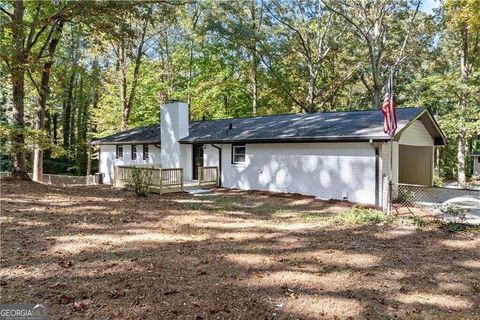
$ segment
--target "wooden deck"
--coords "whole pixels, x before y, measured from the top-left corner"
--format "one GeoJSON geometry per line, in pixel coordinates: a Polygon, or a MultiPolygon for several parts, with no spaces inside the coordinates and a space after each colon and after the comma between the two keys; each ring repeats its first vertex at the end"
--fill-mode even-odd
{"type": "Polygon", "coordinates": [[[163,193],[180,192],[189,190],[211,188],[219,186],[219,180],[218,167],[199,167],[199,180],[184,180],[183,168],[164,168],[149,166],[115,166],[114,186],[118,188],[131,188],[131,181],[135,170],[140,170],[142,174],[146,174],[151,180],[151,188],[153,192],[163,193]]]}

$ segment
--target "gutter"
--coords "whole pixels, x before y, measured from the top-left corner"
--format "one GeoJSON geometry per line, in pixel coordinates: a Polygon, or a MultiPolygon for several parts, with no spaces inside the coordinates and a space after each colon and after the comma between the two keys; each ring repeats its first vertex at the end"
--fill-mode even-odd
{"type": "Polygon", "coordinates": [[[379,205],[379,147],[376,145],[374,143],[372,139],[370,139],[369,143],[372,147],[374,149],[375,155],[375,203],[378,207],[379,205]]]}
{"type": "Polygon", "coordinates": [[[219,158],[219,178],[218,176],[219,182],[219,186],[222,187],[222,151],[221,147],[216,146],[215,144],[211,144],[212,146],[218,150],[219,158]]]}

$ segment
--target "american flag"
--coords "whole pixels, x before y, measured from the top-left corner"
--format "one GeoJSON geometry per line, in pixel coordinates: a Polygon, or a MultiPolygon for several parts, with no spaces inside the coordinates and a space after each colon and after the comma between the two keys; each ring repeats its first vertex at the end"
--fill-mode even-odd
{"type": "Polygon", "coordinates": [[[387,88],[384,101],[381,110],[384,115],[384,132],[388,134],[392,137],[394,136],[397,128],[396,108],[393,91],[393,82],[391,77],[390,79],[387,88]]]}

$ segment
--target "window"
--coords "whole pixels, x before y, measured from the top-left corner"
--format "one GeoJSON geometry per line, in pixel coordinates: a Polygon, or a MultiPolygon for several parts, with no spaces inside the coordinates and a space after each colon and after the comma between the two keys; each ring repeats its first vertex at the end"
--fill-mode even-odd
{"type": "Polygon", "coordinates": [[[243,145],[232,145],[232,164],[241,164],[245,163],[246,153],[246,149],[245,145],[241,144],[243,145]]]}
{"type": "Polygon", "coordinates": [[[143,159],[145,160],[149,159],[149,146],[147,145],[143,145],[143,159]]]}
{"type": "Polygon", "coordinates": [[[131,158],[132,160],[136,160],[137,158],[137,147],[136,145],[132,145],[131,148],[131,158]]]}
{"type": "Polygon", "coordinates": [[[123,146],[121,145],[117,145],[116,148],[116,159],[122,159],[123,157],[123,146]]]}

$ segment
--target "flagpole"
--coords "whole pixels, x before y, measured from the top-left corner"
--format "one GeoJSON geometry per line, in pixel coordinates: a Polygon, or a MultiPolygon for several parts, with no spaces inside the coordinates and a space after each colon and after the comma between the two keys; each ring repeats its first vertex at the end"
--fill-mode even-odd
{"type": "Polygon", "coordinates": [[[389,202],[387,208],[387,214],[390,215],[391,213],[392,192],[393,184],[393,136],[391,136],[390,139],[390,166],[389,189],[389,202]]]}
{"type": "MultiPolygon", "coordinates": [[[[393,185],[393,147],[394,135],[390,133],[390,166],[389,193],[389,202],[387,208],[387,214],[390,215],[391,213],[392,191],[393,185]]],[[[393,95],[393,70],[392,71],[391,69],[389,82],[390,100],[392,104],[394,98],[393,95]]]]}

